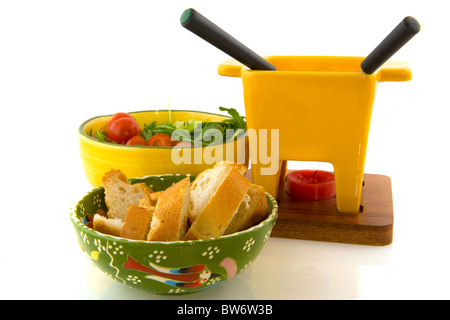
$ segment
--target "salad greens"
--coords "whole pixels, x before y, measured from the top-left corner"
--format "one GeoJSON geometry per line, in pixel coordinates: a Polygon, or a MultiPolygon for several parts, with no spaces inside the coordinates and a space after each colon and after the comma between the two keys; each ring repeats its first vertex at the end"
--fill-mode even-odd
{"type": "Polygon", "coordinates": [[[246,134],[247,127],[245,117],[240,115],[234,108],[229,108],[219,107],[219,110],[227,112],[231,117],[220,122],[203,122],[192,119],[186,122],[179,121],[173,122],[169,121],[159,124],[155,121],[149,124],[145,124],[142,133],[143,138],[147,140],[151,138],[152,135],[161,133],[170,135],[178,141],[192,142],[195,145],[200,145],[204,146],[212,144],[217,144],[238,139],[246,134]]]}
{"type": "MultiPolygon", "coordinates": [[[[153,135],[160,134],[167,134],[177,141],[189,142],[196,146],[204,146],[223,143],[236,140],[246,135],[247,129],[246,120],[245,116],[241,116],[236,109],[232,108],[219,107],[219,110],[227,112],[231,117],[220,122],[204,122],[193,119],[186,122],[180,121],[171,122],[171,111],[169,107],[169,121],[159,124],[155,121],[149,124],[145,124],[141,131],[142,136],[147,142],[153,135]]],[[[92,134],[101,142],[112,142],[101,130],[92,134]]]]}

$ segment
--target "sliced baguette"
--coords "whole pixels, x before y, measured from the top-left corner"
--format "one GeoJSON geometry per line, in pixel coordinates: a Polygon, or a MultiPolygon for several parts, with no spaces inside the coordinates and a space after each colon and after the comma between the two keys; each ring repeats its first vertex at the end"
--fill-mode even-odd
{"type": "MultiPolygon", "coordinates": [[[[217,189],[212,191],[207,183],[200,192],[210,192],[207,202],[204,206],[200,213],[194,221],[184,237],[185,240],[190,240],[211,238],[221,236],[237,211],[250,186],[250,181],[246,178],[232,165],[228,170],[224,178],[220,181],[217,189]]],[[[215,168],[207,172],[215,172],[215,168]]],[[[211,179],[216,176],[211,174],[211,179]]]]}
{"type": "Polygon", "coordinates": [[[128,211],[130,205],[139,205],[140,200],[145,197],[144,191],[151,193],[151,189],[143,183],[133,185],[129,184],[126,175],[119,170],[112,169],[104,174],[102,179],[102,183],[105,189],[105,202],[108,209],[108,217],[114,219],[114,218],[124,220],[128,211]]]}
{"type": "Polygon", "coordinates": [[[155,197],[155,194],[159,194],[161,192],[153,192],[153,190],[149,190],[146,188],[144,188],[144,198],[140,199],[139,201],[139,205],[143,207],[145,207],[149,209],[153,212],[155,208],[157,201],[157,197],[155,197]]]}
{"type": "Polygon", "coordinates": [[[224,167],[228,167],[228,168],[232,167],[236,168],[243,176],[247,171],[247,167],[243,164],[238,163],[231,161],[226,160],[215,164],[213,168],[224,167]]]}
{"type": "Polygon", "coordinates": [[[150,199],[155,206],[156,206],[157,202],[159,197],[162,192],[163,191],[157,191],[159,192],[154,192],[150,194],[150,199]]]}
{"type": "Polygon", "coordinates": [[[120,236],[120,232],[122,228],[124,222],[120,219],[109,219],[106,217],[99,214],[95,214],[93,220],[93,226],[94,230],[103,233],[115,236],[120,236]]]}
{"type": "Polygon", "coordinates": [[[136,240],[145,240],[148,234],[150,228],[150,224],[152,219],[153,213],[152,211],[144,207],[140,206],[130,205],[126,215],[124,223],[120,233],[120,237],[136,240]]]}
{"type": "Polygon", "coordinates": [[[190,189],[190,196],[189,219],[190,223],[192,224],[203,210],[212,196],[216,191],[223,180],[230,170],[231,168],[235,168],[243,176],[248,169],[245,165],[227,161],[223,161],[214,165],[213,169],[207,169],[199,174],[193,182],[190,189]]]}
{"type": "Polygon", "coordinates": [[[252,184],[248,190],[237,212],[234,216],[232,220],[225,230],[224,234],[229,234],[244,230],[249,228],[259,223],[264,220],[267,216],[268,212],[268,206],[264,187],[258,185],[252,184]]]}
{"type": "Polygon", "coordinates": [[[187,177],[168,188],[159,195],[151,223],[151,227],[147,239],[149,241],[173,241],[182,240],[186,232],[187,226],[188,216],[189,198],[190,178],[187,177]]]}

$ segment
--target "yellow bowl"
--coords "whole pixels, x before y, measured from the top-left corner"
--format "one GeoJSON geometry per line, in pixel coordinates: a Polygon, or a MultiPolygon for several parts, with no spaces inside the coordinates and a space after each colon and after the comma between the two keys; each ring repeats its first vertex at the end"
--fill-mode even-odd
{"type": "MultiPolygon", "coordinates": [[[[247,136],[232,142],[212,146],[184,148],[162,147],[128,146],[101,142],[90,136],[91,132],[99,131],[113,115],[106,115],[92,118],[82,123],[79,128],[79,141],[81,157],[84,170],[89,183],[94,187],[101,187],[101,179],[104,173],[112,169],[119,169],[129,178],[151,175],[172,174],[190,174],[195,175],[211,167],[217,162],[225,160],[243,163],[248,166],[249,157],[247,136]]],[[[178,110],[171,110],[171,122],[182,121],[186,122],[192,118],[202,122],[209,121],[219,122],[230,117],[213,113],[178,110]]],[[[169,120],[169,110],[153,110],[147,111],[130,112],[142,129],[144,124],[149,124],[154,121],[161,123],[169,120]]]]}

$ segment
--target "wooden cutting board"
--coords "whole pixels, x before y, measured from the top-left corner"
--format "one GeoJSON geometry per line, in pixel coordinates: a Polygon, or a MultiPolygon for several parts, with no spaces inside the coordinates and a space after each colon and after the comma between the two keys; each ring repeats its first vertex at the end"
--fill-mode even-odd
{"type": "MultiPolygon", "coordinates": [[[[346,214],[337,212],[335,199],[320,201],[300,201],[288,197],[285,191],[284,179],[281,179],[277,200],[279,204],[279,211],[278,218],[271,235],[274,237],[355,244],[382,246],[392,243],[393,237],[393,206],[391,180],[388,176],[373,174],[365,174],[362,191],[360,214],[346,214]]],[[[251,178],[251,172],[247,172],[247,177],[251,178]]]]}

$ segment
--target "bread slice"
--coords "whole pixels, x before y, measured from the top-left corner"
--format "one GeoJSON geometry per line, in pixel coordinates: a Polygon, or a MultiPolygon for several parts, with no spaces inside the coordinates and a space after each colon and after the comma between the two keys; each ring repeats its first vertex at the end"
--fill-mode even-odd
{"type": "Polygon", "coordinates": [[[159,192],[154,192],[150,194],[150,201],[152,201],[153,205],[156,206],[157,202],[159,197],[162,192],[163,191],[157,191],[159,192]]]}
{"type": "Polygon", "coordinates": [[[139,205],[139,200],[145,197],[144,189],[145,191],[150,193],[154,191],[143,183],[133,185],[129,184],[126,175],[119,170],[112,169],[104,174],[102,179],[102,183],[105,189],[105,202],[108,209],[107,213],[109,218],[114,218],[124,220],[128,211],[130,205],[139,205]]]}
{"type": "Polygon", "coordinates": [[[120,232],[122,228],[124,222],[120,219],[109,219],[106,217],[99,214],[95,214],[93,220],[93,227],[96,231],[107,234],[115,236],[120,236],[120,232]]]}
{"type": "Polygon", "coordinates": [[[268,212],[268,206],[264,187],[258,185],[252,184],[248,190],[237,212],[234,216],[232,220],[225,230],[224,234],[229,234],[244,230],[249,228],[259,223],[264,220],[267,216],[268,212]]]}
{"type": "Polygon", "coordinates": [[[247,171],[247,167],[243,164],[242,164],[227,160],[226,160],[215,164],[213,168],[224,167],[228,167],[228,168],[232,167],[236,168],[243,176],[247,171]]]}
{"type": "Polygon", "coordinates": [[[210,199],[216,191],[232,167],[235,168],[243,176],[248,169],[245,165],[227,161],[223,161],[214,165],[213,169],[207,169],[199,174],[193,182],[190,189],[189,221],[193,223],[205,207],[210,199]]]}
{"type": "Polygon", "coordinates": [[[158,194],[161,192],[154,192],[150,189],[151,190],[147,190],[146,188],[143,189],[144,193],[144,198],[140,199],[139,201],[139,205],[143,207],[145,207],[149,209],[153,212],[155,208],[157,201],[157,197],[153,196],[156,194],[158,194]]]}
{"type": "MultiPolygon", "coordinates": [[[[250,181],[246,178],[232,165],[228,170],[224,178],[220,181],[217,189],[213,191],[206,185],[202,187],[208,191],[213,193],[207,198],[207,202],[189,229],[184,238],[186,240],[190,240],[211,238],[221,236],[237,211],[250,186],[250,181]]],[[[215,168],[208,172],[215,172],[215,168]]],[[[212,180],[216,175],[211,175],[212,180]]]]}
{"type": "Polygon", "coordinates": [[[188,216],[189,198],[190,178],[187,177],[163,191],[159,196],[152,219],[150,231],[148,234],[147,240],[152,241],[173,241],[182,240],[186,232],[188,216]]]}
{"type": "Polygon", "coordinates": [[[120,233],[120,237],[136,240],[145,240],[148,234],[150,227],[151,219],[152,221],[153,212],[145,207],[130,205],[129,209],[126,215],[124,223],[120,233]]]}

